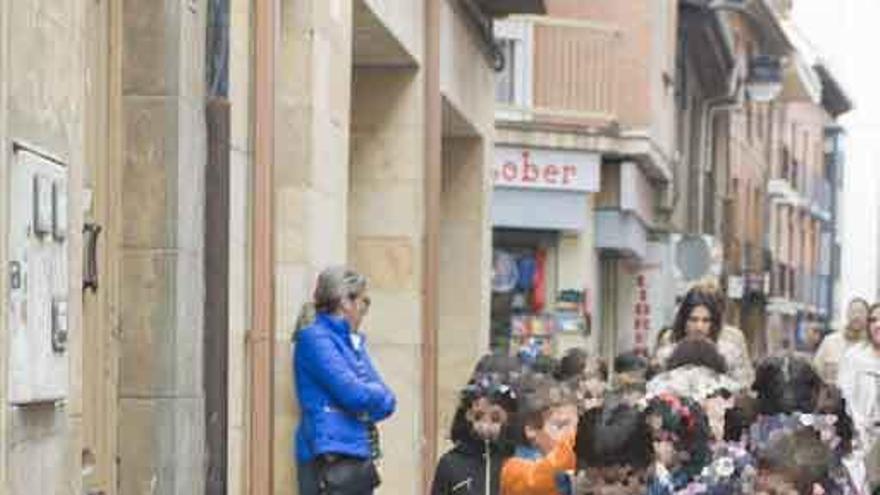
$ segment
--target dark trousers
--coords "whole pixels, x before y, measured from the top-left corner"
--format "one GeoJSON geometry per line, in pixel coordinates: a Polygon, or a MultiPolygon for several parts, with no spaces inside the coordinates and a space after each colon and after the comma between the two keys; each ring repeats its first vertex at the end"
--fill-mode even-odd
{"type": "Polygon", "coordinates": [[[320,488],[320,471],[317,462],[314,461],[306,463],[299,463],[297,471],[298,481],[299,495],[373,495],[373,490],[363,492],[355,494],[346,492],[345,494],[329,493],[322,492],[320,488]]]}
{"type": "Polygon", "coordinates": [[[320,495],[318,471],[315,462],[310,462],[306,463],[299,463],[297,468],[299,495],[320,495]]]}

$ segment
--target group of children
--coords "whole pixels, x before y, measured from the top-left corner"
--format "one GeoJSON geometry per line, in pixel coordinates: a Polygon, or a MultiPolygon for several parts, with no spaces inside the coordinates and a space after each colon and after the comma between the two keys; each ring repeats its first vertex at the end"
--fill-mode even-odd
{"type": "Polygon", "coordinates": [[[438,462],[432,488],[432,495],[644,495],[704,494],[715,495],[850,495],[867,495],[865,489],[853,483],[847,465],[853,446],[853,426],[837,389],[821,380],[808,361],[792,355],[765,359],[758,366],[753,385],[745,390],[728,378],[725,361],[710,341],[688,339],[680,342],[661,370],[653,369],[649,360],[636,354],[621,356],[614,362],[614,375],[610,382],[605,364],[580,350],[569,351],[559,362],[524,363],[522,359],[500,355],[487,355],[478,364],[463,392],[452,426],[451,436],[454,446],[438,462]]]}

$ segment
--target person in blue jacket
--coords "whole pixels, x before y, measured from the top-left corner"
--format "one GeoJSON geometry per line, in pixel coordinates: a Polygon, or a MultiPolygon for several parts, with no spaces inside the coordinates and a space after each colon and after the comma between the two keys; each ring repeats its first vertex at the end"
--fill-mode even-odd
{"type": "Polygon", "coordinates": [[[369,495],[380,482],[374,461],[379,455],[378,435],[375,424],[391,416],[397,407],[395,395],[380,377],[367,352],[365,336],[358,331],[370,305],[366,277],[347,267],[326,268],[319,276],[313,299],[315,317],[312,322],[296,330],[294,338],[293,368],[297,400],[300,404],[301,416],[295,438],[299,488],[300,495],[369,495]]]}

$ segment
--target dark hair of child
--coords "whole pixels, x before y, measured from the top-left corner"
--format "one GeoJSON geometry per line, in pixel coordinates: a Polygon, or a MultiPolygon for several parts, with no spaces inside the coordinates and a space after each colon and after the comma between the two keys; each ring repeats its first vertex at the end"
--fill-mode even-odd
{"type": "Polygon", "coordinates": [[[634,351],[629,351],[617,355],[614,360],[615,373],[631,373],[646,372],[649,367],[649,362],[644,356],[634,351]]]}
{"type": "Polygon", "coordinates": [[[688,365],[702,366],[721,374],[727,373],[728,367],[724,357],[719,352],[716,345],[709,341],[701,339],[685,339],[677,344],[667,362],[666,366],[667,370],[671,370],[688,365]]]}
{"type": "Polygon", "coordinates": [[[837,387],[823,382],[808,360],[793,355],[767,358],[757,368],[755,381],[753,388],[757,393],[757,413],[766,415],[787,414],[797,412],[835,415],[837,419],[835,424],[836,432],[842,443],[841,448],[845,453],[850,451],[855,433],[852,419],[847,412],[846,403],[837,387]]]}
{"type": "Polygon", "coordinates": [[[503,375],[514,376],[522,371],[522,364],[518,358],[499,352],[484,354],[475,367],[473,372],[473,376],[482,375],[489,373],[494,373],[503,375]]]}
{"type": "Polygon", "coordinates": [[[558,367],[558,360],[550,356],[544,355],[539,355],[531,366],[531,371],[537,374],[549,376],[552,376],[558,367]]]}
{"type": "Polygon", "coordinates": [[[830,470],[834,460],[834,454],[822,441],[816,432],[805,428],[785,435],[774,442],[758,456],[759,467],[765,470],[786,474],[789,479],[794,485],[799,494],[812,495],[814,485],[821,484],[828,479],[830,470]]]}
{"type": "Polygon", "coordinates": [[[635,468],[643,468],[648,466],[653,456],[651,434],[644,413],[637,407],[623,403],[616,403],[586,411],[579,419],[575,449],[579,470],[594,467],[629,466],[635,468]]]}
{"type": "Polygon", "coordinates": [[[563,356],[559,361],[556,369],[554,370],[553,377],[560,382],[566,382],[575,379],[583,378],[586,373],[594,373],[597,378],[606,382],[608,373],[607,367],[603,361],[597,360],[595,365],[595,369],[588,370],[589,359],[589,355],[585,350],[578,348],[571,348],[565,352],[563,356]]]}
{"type": "Polygon", "coordinates": [[[511,455],[515,447],[512,423],[518,408],[518,396],[515,388],[502,379],[503,375],[490,373],[482,375],[478,374],[464,389],[461,394],[459,405],[453,418],[450,435],[452,441],[457,444],[477,443],[481,442],[476,436],[470,423],[466,417],[474,402],[484,398],[502,407],[508,414],[509,419],[507,424],[503,427],[501,434],[496,444],[497,449],[504,455],[511,455]]]}
{"type": "Polygon", "coordinates": [[[806,413],[811,413],[815,412],[823,382],[811,364],[806,360],[797,356],[787,354],[783,356],[771,357],[763,360],[756,370],[756,377],[752,388],[757,393],[758,401],[757,413],[765,415],[788,414],[797,412],[806,413]]]}
{"type": "Polygon", "coordinates": [[[738,442],[742,441],[744,436],[757,417],[757,400],[747,395],[738,395],[735,399],[734,405],[726,411],[725,416],[724,440],[730,442],[738,442]]]}

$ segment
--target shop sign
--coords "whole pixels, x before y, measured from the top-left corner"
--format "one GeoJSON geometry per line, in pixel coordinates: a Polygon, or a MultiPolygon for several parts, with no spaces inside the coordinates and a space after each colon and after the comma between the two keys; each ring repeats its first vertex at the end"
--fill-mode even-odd
{"type": "Polygon", "coordinates": [[[494,186],[499,187],[585,192],[599,192],[599,179],[600,159],[598,154],[585,152],[512,147],[496,147],[496,158],[493,172],[494,186]]]}
{"type": "Polygon", "coordinates": [[[744,295],[745,291],[745,286],[743,277],[739,276],[732,276],[734,275],[728,277],[728,297],[731,299],[742,299],[744,295]]]}
{"type": "Polygon", "coordinates": [[[637,294],[634,306],[634,323],[633,323],[635,342],[635,348],[638,350],[647,350],[647,335],[650,329],[651,323],[651,307],[648,302],[647,291],[648,286],[645,274],[638,274],[636,277],[636,288],[637,294]]]}

